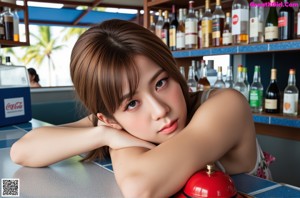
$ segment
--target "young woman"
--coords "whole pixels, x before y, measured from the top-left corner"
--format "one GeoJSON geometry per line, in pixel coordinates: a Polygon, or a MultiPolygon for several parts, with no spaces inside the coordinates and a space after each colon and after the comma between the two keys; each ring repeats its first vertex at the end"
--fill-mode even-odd
{"type": "Polygon", "coordinates": [[[255,174],[264,163],[264,159],[256,138],[256,134],[251,112],[247,100],[237,91],[230,89],[223,89],[189,94],[186,82],[181,75],[167,46],[155,35],[143,27],[133,23],[120,20],[109,20],[91,28],[81,35],[73,49],[71,57],[71,76],[77,93],[80,99],[92,115],[79,121],[61,126],[46,127],[35,129],[27,134],[12,146],[11,153],[12,160],[21,165],[35,167],[45,166],[78,154],[89,152],[85,160],[91,160],[109,154],[112,160],[116,180],[122,192],[125,197],[168,197],[180,190],[191,175],[213,161],[216,166],[229,174],[246,173],[255,174]]]}
{"type": "Polygon", "coordinates": [[[30,83],[30,87],[35,87],[33,88],[41,87],[40,83],[39,85],[40,78],[39,80],[39,76],[34,68],[29,68],[27,69],[28,71],[30,83]]]}

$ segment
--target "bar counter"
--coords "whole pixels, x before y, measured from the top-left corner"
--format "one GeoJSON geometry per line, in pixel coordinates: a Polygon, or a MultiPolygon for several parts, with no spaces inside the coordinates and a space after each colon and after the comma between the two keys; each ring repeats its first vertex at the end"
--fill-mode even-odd
{"type": "MultiPolygon", "coordinates": [[[[9,154],[10,148],[13,143],[33,128],[41,126],[51,125],[32,118],[31,122],[5,127],[0,127],[0,179],[19,179],[19,183],[20,197],[73,197],[97,197],[114,198],[123,197],[116,183],[113,173],[112,165],[110,160],[102,161],[97,161],[89,163],[80,163],[81,156],[75,156],[44,168],[31,168],[19,166],[11,161],[9,154]]],[[[246,174],[232,175],[236,187],[238,191],[251,197],[300,197],[300,188],[286,184],[282,184],[248,175],[246,174]]]]}

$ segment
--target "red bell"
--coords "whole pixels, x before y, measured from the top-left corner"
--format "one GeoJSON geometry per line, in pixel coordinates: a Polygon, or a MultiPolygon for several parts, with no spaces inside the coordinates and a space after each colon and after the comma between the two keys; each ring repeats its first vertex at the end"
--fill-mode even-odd
{"type": "Polygon", "coordinates": [[[217,197],[228,198],[237,196],[237,191],[234,185],[233,181],[230,177],[230,176],[221,171],[217,171],[213,170],[214,166],[212,165],[207,165],[207,170],[201,170],[197,172],[189,178],[189,179],[181,191],[174,196],[176,198],[198,198],[217,197]]]}

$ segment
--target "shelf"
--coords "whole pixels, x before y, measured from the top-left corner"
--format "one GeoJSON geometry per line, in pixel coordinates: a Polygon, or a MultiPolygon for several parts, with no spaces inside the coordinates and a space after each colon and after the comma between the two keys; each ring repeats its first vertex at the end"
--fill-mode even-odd
{"type": "Polygon", "coordinates": [[[295,39],[297,40],[284,41],[280,41],[268,43],[254,44],[243,45],[237,46],[230,46],[216,47],[204,49],[189,50],[173,51],[172,53],[175,58],[187,58],[191,57],[208,56],[214,55],[235,54],[240,54],[257,53],[274,52],[283,51],[300,50],[300,39],[295,39]]]}
{"type": "Polygon", "coordinates": [[[282,114],[269,114],[263,113],[261,114],[253,114],[253,118],[254,122],[263,124],[274,125],[282,126],[287,127],[300,128],[300,117],[299,115],[294,117],[283,116],[282,114]]]}

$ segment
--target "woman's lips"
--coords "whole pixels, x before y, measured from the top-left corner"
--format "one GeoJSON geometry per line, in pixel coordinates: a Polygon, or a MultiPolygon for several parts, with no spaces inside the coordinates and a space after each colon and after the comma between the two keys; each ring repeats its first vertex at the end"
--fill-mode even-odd
{"type": "Polygon", "coordinates": [[[176,120],[174,121],[173,121],[169,124],[165,125],[159,132],[165,134],[169,134],[175,131],[178,127],[178,121],[176,120]]]}

